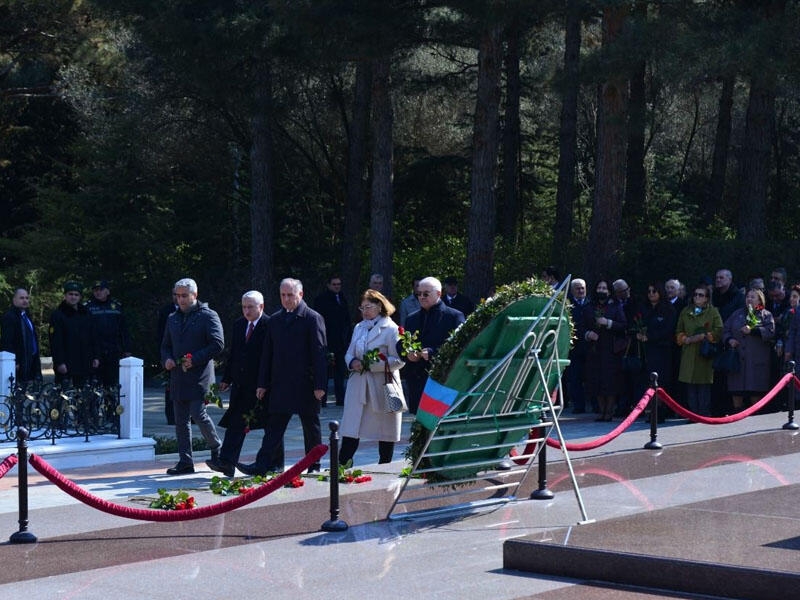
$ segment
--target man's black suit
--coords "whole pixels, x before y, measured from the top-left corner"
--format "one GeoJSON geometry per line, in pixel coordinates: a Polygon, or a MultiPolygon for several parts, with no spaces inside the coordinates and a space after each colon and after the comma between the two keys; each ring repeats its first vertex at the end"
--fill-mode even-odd
{"type": "MultiPolygon", "coordinates": [[[[421,309],[408,316],[405,329],[412,333],[417,331],[419,340],[423,349],[428,349],[431,359],[453,331],[466,320],[463,313],[446,305],[443,301],[439,301],[428,310],[421,309]]],[[[430,361],[421,360],[417,362],[408,361],[403,368],[403,373],[408,389],[407,403],[411,413],[415,415],[428,375],[430,361]]],[[[397,346],[399,354],[402,350],[402,343],[398,341],[397,346]]]]}
{"type": "Polygon", "coordinates": [[[459,311],[466,317],[475,310],[475,305],[468,297],[458,292],[455,296],[451,297],[445,294],[442,295],[441,299],[449,307],[459,311]]]}
{"type": "Polygon", "coordinates": [[[30,316],[26,310],[27,321],[23,316],[23,311],[17,307],[13,307],[3,316],[0,328],[0,350],[15,354],[16,370],[16,382],[25,382],[42,378],[38,338],[35,327],[30,320],[30,316]]]}
{"type": "MultiPolygon", "coordinates": [[[[177,304],[171,302],[160,308],[158,313],[157,336],[159,352],[163,339],[167,321],[170,315],[179,309],[177,304]]],[[[168,425],[175,425],[174,409],[170,395],[170,387],[168,384],[164,386],[165,394],[165,415],[168,425]]]]}
{"type": "MultiPolygon", "coordinates": [[[[263,314],[256,322],[252,333],[248,340],[246,335],[249,322],[244,316],[236,320],[233,325],[230,352],[221,382],[230,385],[230,400],[228,409],[218,424],[226,430],[220,454],[220,459],[234,465],[238,462],[247,431],[265,428],[267,397],[260,403],[256,396],[256,390],[267,325],[269,317],[263,314]]],[[[282,442],[275,453],[270,467],[282,470],[284,459],[284,450],[282,442]]]]}
{"type": "Polygon", "coordinates": [[[344,405],[345,381],[347,377],[347,367],[345,363],[344,356],[350,341],[350,337],[352,333],[352,327],[349,309],[342,293],[335,293],[330,290],[325,290],[315,300],[314,309],[321,314],[325,322],[326,336],[328,351],[334,355],[333,375],[336,405],[344,405]]]}
{"type": "Polygon", "coordinates": [[[260,370],[258,378],[258,387],[266,389],[269,396],[267,424],[263,441],[252,470],[259,473],[266,472],[277,447],[282,443],[285,430],[293,414],[299,415],[303,430],[306,453],[321,442],[321,430],[319,417],[320,403],[313,394],[315,389],[327,389],[326,332],[323,317],[302,300],[294,312],[289,313],[284,308],[271,315],[267,324],[260,370]]]}

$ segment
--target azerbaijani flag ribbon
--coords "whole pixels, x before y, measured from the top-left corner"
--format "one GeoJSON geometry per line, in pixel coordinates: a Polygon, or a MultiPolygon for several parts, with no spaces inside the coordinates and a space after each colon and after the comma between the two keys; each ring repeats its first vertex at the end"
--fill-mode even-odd
{"type": "Polygon", "coordinates": [[[425,427],[431,431],[435,429],[439,421],[449,409],[456,399],[459,393],[457,390],[447,387],[437,382],[430,378],[428,378],[420,400],[420,404],[417,412],[416,419],[425,427]]]}

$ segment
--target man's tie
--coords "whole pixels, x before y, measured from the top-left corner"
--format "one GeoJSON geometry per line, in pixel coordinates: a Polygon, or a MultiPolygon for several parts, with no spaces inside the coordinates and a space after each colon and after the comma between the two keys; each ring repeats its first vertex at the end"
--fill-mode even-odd
{"type": "Polygon", "coordinates": [[[34,331],[33,325],[26,313],[23,311],[21,314],[24,326],[26,329],[26,337],[28,337],[30,341],[31,355],[36,355],[38,352],[36,337],[34,331]]]}
{"type": "Polygon", "coordinates": [[[253,322],[249,322],[248,328],[246,334],[246,342],[248,342],[253,332],[254,328],[254,324],[253,322]]]}

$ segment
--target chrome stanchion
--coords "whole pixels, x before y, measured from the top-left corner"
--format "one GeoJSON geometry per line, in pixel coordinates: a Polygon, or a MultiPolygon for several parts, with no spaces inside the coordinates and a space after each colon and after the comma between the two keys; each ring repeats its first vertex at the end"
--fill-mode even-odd
{"type": "Polygon", "coordinates": [[[19,525],[19,530],[10,536],[9,541],[13,544],[33,543],[37,542],[36,536],[28,531],[28,496],[27,473],[28,460],[27,447],[27,441],[29,433],[27,429],[23,427],[18,427],[17,431],[18,449],[18,461],[17,465],[18,471],[19,525]]]}
{"type": "Polygon", "coordinates": [[[338,457],[339,447],[339,438],[338,434],[339,426],[339,422],[334,420],[329,422],[330,436],[329,450],[330,454],[330,519],[322,524],[321,529],[328,532],[340,532],[348,529],[348,524],[339,518],[340,509],[339,504],[339,462],[338,457]]]}
{"type": "Polygon", "coordinates": [[[547,446],[546,433],[543,427],[539,429],[542,437],[541,448],[538,454],[538,489],[533,491],[530,495],[530,499],[541,500],[548,500],[554,498],[554,492],[547,488],[547,446]]]}
{"type": "MultiPolygon", "coordinates": [[[[781,427],[786,430],[795,430],[800,429],[800,425],[794,422],[795,399],[796,395],[796,388],[794,379],[789,382],[788,397],[788,421],[781,427]]],[[[786,372],[794,374],[795,372],[795,361],[788,361],[786,364],[786,372]]]]}
{"type": "Polygon", "coordinates": [[[655,391],[649,402],[650,412],[650,441],[644,445],[644,449],[659,450],[664,447],[657,440],[658,406],[659,402],[658,395],[658,372],[650,372],[650,387],[655,391]]]}

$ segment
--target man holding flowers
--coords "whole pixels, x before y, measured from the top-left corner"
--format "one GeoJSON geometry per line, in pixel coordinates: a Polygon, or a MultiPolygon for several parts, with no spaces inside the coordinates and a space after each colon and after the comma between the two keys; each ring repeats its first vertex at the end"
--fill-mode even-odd
{"type": "Polygon", "coordinates": [[[218,314],[197,299],[198,288],[194,280],[186,278],[177,281],[174,288],[178,310],[168,317],[161,348],[162,362],[166,370],[170,372],[170,396],[173,402],[179,459],[177,465],[166,470],[168,475],[180,475],[194,472],[191,438],[191,418],[197,424],[211,451],[211,460],[218,460],[221,442],[213,422],[206,411],[204,398],[215,378],[213,359],[224,349],[223,329],[218,314]]]}
{"type": "Polygon", "coordinates": [[[463,313],[446,305],[441,299],[442,285],[436,277],[427,277],[421,280],[415,293],[420,303],[420,309],[408,316],[405,329],[410,335],[417,334],[421,349],[406,352],[403,347],[403,338],[397,342],[397,350],[406,362],[404,373],[408,389],[407,403],[410,412],[415,415],[427,378],[431,359],[453,330],[466,320],[463,313]]]}

